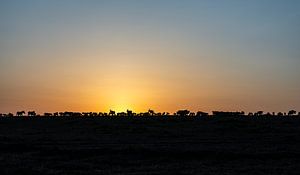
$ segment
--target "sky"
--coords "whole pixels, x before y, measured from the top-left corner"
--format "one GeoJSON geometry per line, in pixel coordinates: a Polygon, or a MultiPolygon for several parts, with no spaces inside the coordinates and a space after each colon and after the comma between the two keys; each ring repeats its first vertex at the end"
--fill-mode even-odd
{"type": "Polygon", "coordinates": [[[295,0],[172,0],[17,0],[0,0],[0,113],[14,112],[21,110],[34,110],[38,112],[73,111],[107,111],[111,109],[118,111],[129,109],[139,112],[146,111],[150,108],[156,111],[166,111],[173,112],[179,109],[189,109],[193,111],[210,111],[214,110],[233,111],[256,111],[260,110],[274,112],[293,110],[300,111],[300,1],[295,0]]]}

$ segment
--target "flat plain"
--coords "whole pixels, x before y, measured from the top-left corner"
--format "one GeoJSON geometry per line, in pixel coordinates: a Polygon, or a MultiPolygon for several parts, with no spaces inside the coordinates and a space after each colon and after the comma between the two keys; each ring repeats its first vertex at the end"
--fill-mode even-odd
{"type": "Polygon", "coordinates": [[[256,117],[190,118],[171,117],[133,118],[102,117],[88,118],[64,117],[50,118],[36,117],[32,118],[24,117],[16,117],[12,118],[0,118],[0,174],[47,174],[51,175],[64,174],[197,174],[300,174],[300,117],[276,117],[272,118],[256,117]]]}

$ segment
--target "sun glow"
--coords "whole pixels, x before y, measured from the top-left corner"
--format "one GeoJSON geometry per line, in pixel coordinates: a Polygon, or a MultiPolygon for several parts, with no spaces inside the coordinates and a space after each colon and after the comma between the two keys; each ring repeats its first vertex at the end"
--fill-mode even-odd
{"type": "Polygon", "coordinates": [[[128,108],[128,110],[132,110],[134,106],[134,103],[131,101],[133,100],[131,96],[130,95],[129,93],[128,95],[125,93],[119,92],[114,94],[113,93],[113,98],[111,98],[110,105],[109,105],[112,110],[119,112],[126,111],[128,108]]]}
{"type": "Polygon", "coordinates": [[[104,92],[106,93],[102,94],[102,98],[105,103],[103,103],[103,109],[107,111],[112,110],[116,111],[117,112],[126,112],[126,110],[141,111],[142,103],[142,102],[146,101],[141,97],[146,96],[142,93],[140,88],[132,86],[128,86],[122,85],[124,86],[110,86],[110,88],[105,90],[104,92]]]}

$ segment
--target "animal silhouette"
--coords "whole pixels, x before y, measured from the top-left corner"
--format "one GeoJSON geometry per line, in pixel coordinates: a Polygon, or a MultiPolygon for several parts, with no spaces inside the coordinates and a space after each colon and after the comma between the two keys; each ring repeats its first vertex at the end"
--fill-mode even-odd
{"type": "Polygon", "coordinates": [[[127,109],[127,116],[133,116],[133,112],[132,111],[127,109]]]}
{"type": "Polygon", "coordinates": [[[25,113],[25,111],[19,111],[15,114],[18,116],[23,116],[25,113]]]}
{"type": "Polygon", "coordinates": [[[109,115],[110,116],[115,116],[116,113],[114,112],[116,111],[110,110],[109,115]]]}
{"type": "Polygon", "coordinates": [[[189,110],[178,110],[176,114],[179,116],[183,117],[188,115],[190,112],[189,110]]]}
{"type": "Polygon", "coordinates": [[[36,112],[34,111],[29,111],[28,114],[28,116],[32,116],[32,117],[36,116],[36,112]]]}
{"type": "Polygon", "coordinates": [[[291,116],[297,113],[295,110],[291,110],[288,112],[288,116],[291,116]]]}
{"type": "Polygon", "coordinates": [[[44,116],[47,117],[51,117],[52,115],[52,113],[44,113],[44,116]]]}
{"type": "Polygon", "coordinates": [[[197,117],[204,117],[208,116],[208,113],[200,111],[199,110],[196,114],[197,117]]]}
{"type": "Polygon", "coordinates": [[[149,109],[148,112],[151,116],[154,116],[155,114],[154,110],[149,109]]]}

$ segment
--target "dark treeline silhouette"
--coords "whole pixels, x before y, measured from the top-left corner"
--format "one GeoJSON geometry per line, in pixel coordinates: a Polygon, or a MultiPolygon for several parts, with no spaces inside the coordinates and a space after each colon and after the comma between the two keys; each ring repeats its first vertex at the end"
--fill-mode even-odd
{"type": "Polygon", "coordinates": [[[264,111],[250,112],[247,114],[243,111],[238,111],[234,112],[228,111],[212,111],[212,114],[207,113],[202,111],[192,112],[186,109],[180,110],[172,114],[168,112],[156,112],[150,109],[146,112],[142,112],[138,113],[128,110],[125,112],[118,112],[111,110],[107,113],[108,112],[67,112],[69,111],[63,112],[59,112],[38,114],[34,111],[28,111],[27,113],[24,111],[17,111],[14,116],[14,113],[2,114],[0,112],[0,117],[244,117],[289,117],[296,116],[300,117],[300,112],[294,111],[296,110],[291,110],[287,112],[277,112],[279,113],[271,112],[273,113],[268,112],[264,113],[264,111]]]}

